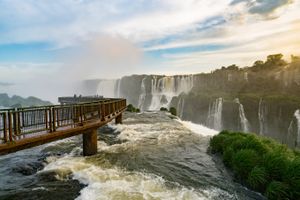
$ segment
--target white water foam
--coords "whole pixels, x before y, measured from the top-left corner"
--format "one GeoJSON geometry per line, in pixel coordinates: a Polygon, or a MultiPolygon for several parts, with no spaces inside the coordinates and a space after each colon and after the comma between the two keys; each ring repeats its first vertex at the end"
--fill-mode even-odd
{"type": "MultiPolygon", "coordinates": [[[[176,183],[172,183],[173,186],[168,186],[165,179],[159,176],[145,172],[129,171],[120,168],[110,164],[107,160],[97,156],[88,158],[80,157],[76,157],[73,153],[60,158],[56,157],[48,157],[46,161],[49,163],[40,173],[51,172],[56,172],[56,178],[60,180],[73,179],[77,180],[86,185],[80,192],[80,195],[75,200],[125,199],[143,199],[147,200],[158,199],[166,200],[173,199],[183,200],[210,199],[215,199],[221,196],[228,197],[228,199],[233,199],[233,196],[222,190],[211,186],[204,189],[187,188],[176,183]]],[[[120,144],[108,145],[100,140],[98,143],[98,152],[121,153],[125,150],[134,150],[147,143],[153,145],[177,144],[184,136],[198,134],[202,136],[211,136],[217,134],[217,131],[205,127],[194,123],[180,120],[172,121],[167,117],[154,123],[150,123],[142,115],[140,119],[130,118],[123,119],[123,124],[110,124],[109,126],[115,129],[116,132],[120,132],[119,139],[128,141],[120,144]],[[187,129],[191,130],[190,133],[187,129]],[[179,125],[178,122],[183,125],[179,125]]]]}
{"type": "Polygon", "coordinates": [[[161,177],[151,174],[136,172],[130,172],[116,167],[108,166],[98,166],[88,162],[85,158],[79,157],[78,158],[66,156],[49,163],[40,173],[53,171],[57,173],[57,179],[62,180],[69,179],[71,174],[73,175],[73,179],[77,180],[86,185],[88,185],[80,191],[80,195],[75,200],[91,200],[120,199],[124,200],[137,199],[144,199],[148,200],[153,199],[182,199],[189,200],[200,199],[198,200],[210,199],[218,196],[220,192],[217,188],[207,189],[200,192],[193,189],[189,189],[181,186],[171,188],[167,186],[165,180],[161,177]]]}
{"type": "Polygon", "coordinates": [[[187,121],[183,121],[179,119],[177,121],[181,123],[184,126],[193,132],[201,135],[202,136],[213,136],[218,134],[219,132],[219,131],[211,129],[202,125],[193,123],[194,122],[187,121]]]}

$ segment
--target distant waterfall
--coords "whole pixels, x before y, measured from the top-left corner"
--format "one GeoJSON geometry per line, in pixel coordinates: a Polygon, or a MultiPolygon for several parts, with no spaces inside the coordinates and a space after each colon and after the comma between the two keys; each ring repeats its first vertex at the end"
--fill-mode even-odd
{"type": "Polygon", "coordinates": [[[112,97],[116,97],[116,91],[118,91],[117,86],[119,81],[117,80],[100,80],[99,84],[98,85],[97,94],[101,95],[105,97],[111,98],[112,97]]]}
{"type": "Polygon", "coordinates": [[[114,89],[116,89],[116,93],[115,97],[120,98],[121,96],[121,89],[120,89],[122,78],[121,78],[117,80],[116,84],[116,88],[114,89]]]}
{"type": "Polygon", "coordinates": [[[265,117],[267,110],[266,112],[266,107],[263,102],[263,101],[262,97],[259,102],[258,114],[259,124],[259,134],[262,135],[263,135],[266,130],[265,129],[265,117]]]}
{"type": "Polygon", "coordinates": [[[297,146],[300,146],[300,110],[296,110],[295,114],[293,115],[296,117],[297,121],[297,129],[298,127],[297,134],[297,146]]]}
{"type": "Polygon", "coordinates": [[[183,92],[187,94],[192,89],[193,85],[193,76],[171,76],[161,77],[153,76],[151,82],[151,93],[152,97],[150,107],[149,105],[149,110],[159,110],[161,106],[162,107],[169,107],[169,105],[173,97],[178,96],[183,92]]]}
{"type": "Polygon", "coordinates": [[[223,103],[223,99],[221,98],[217,98],[213,103],[209,105],[209,109],[208,113],[207,124],[210,128],[212,128],[216,130],[222,130],[222,117],[223,103]]]}
{"type": "Polygon", "coordinates": [[[242,104],[240,102],[238,98],[237,98],[233,101],[239,105],[239,116],[241,125],[242,131],[247,132],[249,131],[249,126],[250,126],[245,114],[244,108],[242,104]]]}
{"type": "Polygon", "coordinates": [[[185,101],[183,97],[182,99],[180,96],[180,98],[177,105],[178,116],[182,119],[183,115],[185,101]]]}
{"type": "Polygon", "coordinates": [[[146,89],[145,82],[146,78],[145,76],[142,80],[141,85],[141,93],[139,97],[138,106],[139,109],[143,110],[145,100],[146,94],[146,89]]]}

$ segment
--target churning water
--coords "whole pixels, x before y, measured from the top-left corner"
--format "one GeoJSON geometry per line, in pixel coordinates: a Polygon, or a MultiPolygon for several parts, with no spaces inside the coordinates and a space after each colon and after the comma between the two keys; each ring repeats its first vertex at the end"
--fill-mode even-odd
{"type": "Polygon", "coordinates": [[[39,147],[0,157],[0,199],[75,199],[79,200],[110,199],[183,199],[263,199],[259,194],[250,191],[233,181],[220,161],[207,153],[209,138],[218,132],[202,126],[172,118],[163,112],[150,112],[148,113],[134,114],[126,113],[123,125],[116,125],[112,124],[102,128],[99,133],[98,154],[90,157],[82,157],[81,137],[76,137],[52,143],[39,147]]]}

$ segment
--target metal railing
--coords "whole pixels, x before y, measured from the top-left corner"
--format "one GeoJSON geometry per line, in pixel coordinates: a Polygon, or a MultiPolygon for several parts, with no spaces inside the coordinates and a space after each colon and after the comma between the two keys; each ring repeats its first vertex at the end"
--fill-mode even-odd
{"type": "Polygon", "coordinates": [[[0,144],[19,140],[31,134],[37,134],[50,133],[62,129],[73,128],[71,127],[79,126],[94,120],[99,119],[103,121],[122,111],[126,108],[126,99],[102,99],[104,100],[94,102],[62,105],[34,107],[0,110],[0,144]]]}

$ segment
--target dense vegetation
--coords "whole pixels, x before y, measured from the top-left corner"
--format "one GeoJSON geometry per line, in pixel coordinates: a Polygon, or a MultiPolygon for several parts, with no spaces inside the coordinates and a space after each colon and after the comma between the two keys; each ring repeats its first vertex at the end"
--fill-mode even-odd
{"type": "Polygon", "coordinates": [[[256,60],[252,66],[240,67],[235,64],[215,70],[209,74],[200,74],[196,75],[196,83],[197,87],[193,89],[196,94],[216,94],[220,96],[235,96],[243,94],[249,94],[261,97],[262,96],[267,96],[271,95],[280,96],[292,96],[299,99],[300,89],[299,85],[300,83],[300,58],[296,56],[291,56],[291,62],[289,63],[284,59],[282,54],[267,55],[266,61],[256,60]]]}
{"type": "Polygon", "coordinates": [[[0,92],[0,106],[7,107],[18,107],[35,106],[40,106],[51,105],[51,102],[47,101],[44,101],[38,98],[34,97],[30,96],[32,97],[25,98],[15,95],[11,97],[10,98],[7,94],[3,93],[1,94],[0,92]]]}
{"type": "Polygon", "coordinates": [[[177,111],[175,107],[171,107],[168,111],[168,109],[164,107],[162,107],[161,106],[160,111],[167,111],[171,113],[172,115],[176,116],[177,115],[177,111]]]}
{"type": "Polygon", "coordinates": [[[135,107],[131,104],[130,103],[127,107],[126,111],[130,112],[134,112],[139,113],[140,111],[140,109],[135,107]]]}
{"type": "Polygon", "coordinates": [[[294,151],[278,143],[273,140],[255,135],[235,132],[222,131],[221,133],[213,137],[210,141],[210,148],[212,153],[217,153],[222,155],[224,164],[233,171],[236,179],[243,184],[254,190],[262,193],[269,199],[300,199],[300,154],[298,151],[294,151]]]}

